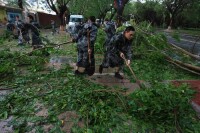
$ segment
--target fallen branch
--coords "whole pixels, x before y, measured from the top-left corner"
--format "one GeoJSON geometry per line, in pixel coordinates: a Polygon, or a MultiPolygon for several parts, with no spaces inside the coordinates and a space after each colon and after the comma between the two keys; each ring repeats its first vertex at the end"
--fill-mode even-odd
{"type": "Polygon", "coordinates": [[[171,43],[169,43],[170,45],[174,47],[178,50],[184,53],[185,54],[186,54],[195,59],[200,60],[200,56],[196,55],[193,54],[175,45],[171,43]]]}
{"type": "Polygon", "coordinates": [[[176,60],[171,59],[173,58],[167,57],[167,59],[176,63],[182,66],[184,66],[195,71],[200,72],[200,67],[191,65],[191,64],[184,63],[180,61],[176,60]]]}
{"type": "Polygon", "coordinates": [[[171,60],[166,60],[169,62],[177,66],[182,69],[190,72],[197,75],[200,75],[200,73],[193,71],[184,67],[183,67],[175,62],[171,60]]]}
{"type": "Polygon", "coordinates": [[[51,48],[60,47],[62,45],[72,43],[72,41],[67,41],[69,42],[60,43],[62,44],[57,44],[53,46],[48,46],[34,49],[34,50],[26,54],[30,55],[35,51],[42,50],[47,48],[51,48]]]}
{"type": "Polygon", "coordinates": [[[180,61],[176,60],[173,59],[164,53],[156,47],[152,45],[149,46],[151,46],[156,50],[163,54],[165,56],[167,60],[173,62],[177,64],[179,64],[179,66],[182,66],[183,68],[183,66],[187,68],[187,70],[189,70],[191,71],[189,72],[195,71],[195,75],[197,71],[197,73],[200,72],[200,67],[191,65],[191,64],[184,63],[180,61]],[[191,70],[189,69],[193,69],[191,70]]]}
{"type": "Polygon", "coordinates": [[[123,92],[118,91],[114,89],[109,90],[105,89],[100,89],[98,90],[92,90],[95,92],[105,92],[118,93],[123,94],[123,92]]]}

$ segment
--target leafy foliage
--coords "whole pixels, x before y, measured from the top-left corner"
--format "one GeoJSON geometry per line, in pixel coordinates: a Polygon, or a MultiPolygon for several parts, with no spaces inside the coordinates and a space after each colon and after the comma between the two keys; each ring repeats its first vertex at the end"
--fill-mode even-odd
{"type": "MultiPolygon", "coordinates": [[[[74,126],[70,128],[72,132],[95,132],[99,133],[106,132],[122,132],[126,133],[133,132],[174,132],[182,130],[184,132],[199,132],[199,122],[189,103],[195,92],[185,85],[177,87],[167,84],[157,83],[166,79],[174,79],[194,78],[195,76],[177,69],[164,60],[165,58],[161,52],[162,51],[168,54],[173,54],[168,51],[169,48],[166,43],[166,39],[163,34],[151,36],[143,32],[136,26],[136,33],[134,41],[134,60],[132,66],[139,78],[150,82],[152,88],[134,91],[131,95],[124,95],[124,89],[120,88],[110,88],[93,83],[83,76],[75,76],[72,71],[72,68],[67,64],[62,65],[61,69],[58,70],[44,67],[48,57],[42,56],[41,52],[37,51],[30,56],[21,52],[12,52],[8,50],[4,50],[0,52],[0,63],[5,64],[12,62],[14,68],[12,72],[12,80],[1,80],[1,86],[14,89],[9,94],[0,99],[0,118],[5,119],[11,116],[13,117],[10,123],[16,132],[64,132],[62,130],[63,126],[70,125],[68,122],[72,122],[74,126]],[[67,118],[66,122],[58,116],[69,111],[75,112],[77,117],[67,118]],[[41,111],[45,111],[47,115],[39,115],[41,111]],[[47,131],[44,128],[50,125],[53,126],[47,131]],[[79,126],[81,121],[84,126],[79,126]]],[[[64,46],[61,49],[46,49],[53,56],[63,55],[69,57],[76,57],[76,44],[64,46]]],[[[99,38],[96,46],[101,45],[95,50],[101,49],[104,36],[103,31],[99,30],[99,38]]],[[[147,31],[144,27],[142,31],[148,32],[153,30],[147,23],[147,31]]],[[[126,74],[130,77],[132,76],[126,68],[126,74]]],[[[56,35],[54,40],[66,40],[66,38],[55,39],[56,35]]]]}
{"type": "Polygon", "coordinates": [[[103,53],[104,49],[104,45],[106,37],[106,35],[104,31],[102,30],[104,29],[99,29],[98,32],[96,41],[95,46],[95,53],[103,53]]]}
{"type": "Polygon", "coordinates": [[[156,85],[148,89],[142,90],[138,90],[131,94],[131,101],[129,102],[131,113],[136,120],[140,121],[141,129],[143,129],[151,127],[151,131],[153,129],[158,132],[174,132],[178,131],[187,132],[185,131],[195,132],[194,127],[190,126],[191,125],[196,126],[191,123],[195,123],[198,121],[194,119],[189,119],[189,117],[193,117],[195,116],[195,112],[194,112],[189,104],[190,101],[193,96],[194,92],[193,90],[189,89],[187,85],[183,85],[179,87],[170,85],[169,84],[163,85],[165,84],[156,84],[156,85]],[[183,126],[182,124],[187,124],[183,126]]]}

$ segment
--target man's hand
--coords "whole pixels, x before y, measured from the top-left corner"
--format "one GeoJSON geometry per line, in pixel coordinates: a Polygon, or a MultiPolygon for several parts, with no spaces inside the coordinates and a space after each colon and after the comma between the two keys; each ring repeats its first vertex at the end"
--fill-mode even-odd
{"type": "Polygon", "coordinates": [[[69,41],[76,42],[76,39],[75,38],[71,38],[71,40],[69,41]]]}
{"type": "Polygon", "coordinates": [[[88,49],[88,53],[91,54],[92,52],[92,50],[90,49],[88,49]]]}
{"type": "Polygon", "coordinates": [[[130,64],[130,60],[127,60],[126,64],[129,66],[130,64]]]}
{"type": "Polygon", "coordinates": [[[123,53],[121,51],[120,53],[120,57],[124,59],[125,59],[125,57],[123,53]]]}

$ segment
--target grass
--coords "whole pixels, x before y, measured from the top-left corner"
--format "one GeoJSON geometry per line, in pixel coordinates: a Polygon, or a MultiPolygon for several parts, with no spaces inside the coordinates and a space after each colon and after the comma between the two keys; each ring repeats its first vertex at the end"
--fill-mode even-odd
{"type": "Polygon", "coordinates": [[[180,33],[188,34],[196,36],[200,36],[200,30],[194,29],[181,29],[177,30],[174,31],[178,31],[180,33]]]}

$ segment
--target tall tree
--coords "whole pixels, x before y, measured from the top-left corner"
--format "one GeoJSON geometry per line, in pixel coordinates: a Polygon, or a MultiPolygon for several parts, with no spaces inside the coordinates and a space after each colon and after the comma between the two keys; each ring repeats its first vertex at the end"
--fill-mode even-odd
{"type": "Polygon", "coordinates": [[[70,14],[69,10],[67,6],[67,4],[72,0],[46,0],[49,6],[56,14],[59,18],[60,20],[60,26],[61,30],[64,30],[65,18],[66,15],[67,17],[69,13],[70,14]]]}
{"type": "Polygon", "coordinates": [[[130,0],[114,0],[114,6],[117,11],[117,25],[118,27],[122,25],[122,20],[123,20],[122,16],[125,6],[130,0]]]}
{"type": "Polygon", "coordinates": [[[18,4],[19,8],[23,9],[23,0],[18,0],[18,4]]]}
{"type": "Polygon", "coordinates": [[[103,21],[106,16],[107,12],[109,12],[110,11],[112,15],[112,9],[113,5],[112,2],[114,1],[110,0],[97,0],[96,3],[96,8],[98,12],[98,18],[103,19],[103,21]]]}
{"type": "Polygon", "coordinates": [[[167,10],[169,13],[170,20],[169,24],[169,28],[170,28],[172,27],[176,16],[183,11],[183,9],[191,4],[192,4],[193,0],[163,0],[163,4],[166,6],[167,10]]]}
{"type": "Polygon", "coordinates": [[[94,16],[100,19],[104,19],[107,13],[110,12],[113,6],[113,0],[86,0],[82,1],[78,0],[72,0],[74,1],[70,1],[69,6],[70,10],[72,14],[81,14],[85,16],[86,17],[93,15],[94,16]]]}

